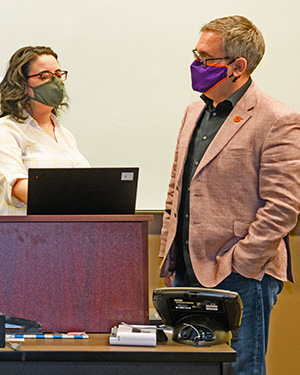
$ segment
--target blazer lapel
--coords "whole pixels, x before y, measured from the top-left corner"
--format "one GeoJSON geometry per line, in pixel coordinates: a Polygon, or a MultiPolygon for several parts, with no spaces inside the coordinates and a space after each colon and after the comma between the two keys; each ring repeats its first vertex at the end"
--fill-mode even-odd
{"type": "Polygon", "coordinates": [[[256,86],[252,82],[252,84],[245,94],[236,105],[228,117],[225,121],[209,146],[199,164],[194,176],[200,172],[211,160],[215,158],[226,145],[234,136],[243,125],[248,121],[251,116],[251,111],[255,105],[255,100],[253,94],[254,94],[253,90],[256,90],[256,86]]]}
{"type": "Polygon", "coordinates": [[[202,100],[197,102],[192,103],[186,115],[187,116],[184,121],[184,125],[182,129],[180,136],[181,138],[179,154],[183,156],[179,158],[177,168],[180,172],[179,179],[181,180],[186,160],[188,153],[190,142],[197,124],[198,120],[206,106],[202,100]]]}

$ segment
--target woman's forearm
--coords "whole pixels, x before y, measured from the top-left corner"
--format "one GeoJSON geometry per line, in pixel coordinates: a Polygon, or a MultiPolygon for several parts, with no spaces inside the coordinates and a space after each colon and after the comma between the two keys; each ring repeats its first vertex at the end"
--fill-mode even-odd
{"type": "Polygon", "coordinates": [[[27,200],[28,184],[28,179],[18,179],[15,183],[12,188],[12,196],[22,202],[26,204],[27,204],[27,200]]]}

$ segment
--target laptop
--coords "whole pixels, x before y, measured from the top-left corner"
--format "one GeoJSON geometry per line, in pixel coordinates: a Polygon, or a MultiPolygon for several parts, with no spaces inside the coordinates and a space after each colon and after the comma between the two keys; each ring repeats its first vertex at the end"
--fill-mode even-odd
{"type": "Polygon", "coordinates": [[[138,176],[139,169],[131,167],[127,168],[36,168],[28,170],[28,192],[27,215],[80,215],[101,214],[105,215],[116,214],[134,214],[135,210],[138,176]]]}

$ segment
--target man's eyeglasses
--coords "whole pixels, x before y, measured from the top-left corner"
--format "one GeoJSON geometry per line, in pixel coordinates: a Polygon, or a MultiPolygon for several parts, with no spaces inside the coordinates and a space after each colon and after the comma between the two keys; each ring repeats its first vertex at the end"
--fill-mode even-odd
{"type": "Polygon", "coordinates": [[[57,70],[53,73],[49,71],[43,71],[39,73],[32,75],[28,76],[28,78],[37,77],[44,82],[51,82],[54,78],[55,76],[59,78],[61,81],[65,81],[67,79],[68,71],[61,70],[57,70]]]}
{"type": "Polygon", "coordinates": [[[217,58],[209,58],[201,57],[197,50],[195,49],[192,50],[192,51],[194,55],[195,59],[197,59],[202,67],[205,68],[207,67],[207,62],[213,60],[221,60],[230,59],[230,57],[225,56],[227,57],[217,58]]]}

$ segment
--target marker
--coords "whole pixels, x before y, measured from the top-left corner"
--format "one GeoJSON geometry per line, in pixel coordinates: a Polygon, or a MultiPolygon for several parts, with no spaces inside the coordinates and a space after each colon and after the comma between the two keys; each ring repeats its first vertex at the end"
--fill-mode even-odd
{"type": "Polygon", "coordinates": [[[88,335],[84,333],[84,334],[75,335],[63,334],[6,334],[6,339],[14,338],[17,339],[88,339],[89,337],[88,335]]]}

